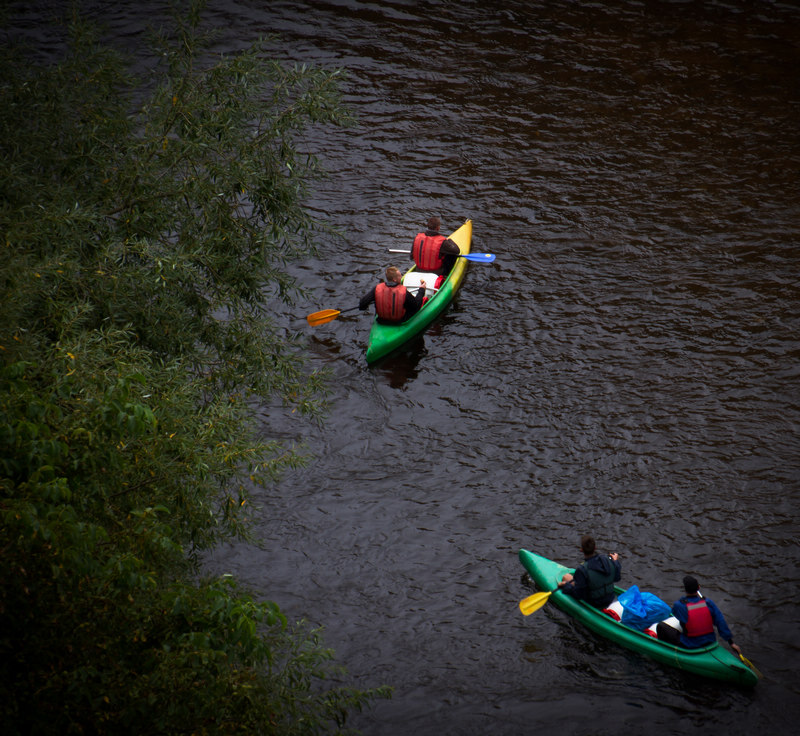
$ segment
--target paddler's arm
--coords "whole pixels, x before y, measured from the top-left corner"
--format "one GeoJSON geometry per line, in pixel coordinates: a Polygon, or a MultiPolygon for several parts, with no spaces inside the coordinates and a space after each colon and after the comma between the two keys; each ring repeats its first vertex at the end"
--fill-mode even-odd
{"type": "Polygon", "coordinates": [[[405,299],[405,305],[406,309],[418,310],[421,306],[426,292],[426,282],[422,279],[418,288],[414,289],[407,289],[405,299]]]}
{"type": "Polygon", "coordinates": [[[611,561],[614,568],[615,573],[614,578],[614,582],[617,582],[621,580],[621,564],[619,561],[619,556],[617,552],[607,555],[611,561]]]}
{"type": "Polygon", "coordinates": [[[572,574],[565,573],[558,587],[565,593],[578,600],[585,600],[588,582],[585,571],[582,566],[578,566],[572,574]]]}
{"type": "Polygon", "coordinates": [[[575,588],[574,583],[574,579],[573,575],[569,573],[565,573],[562,578],[562,579],[558,584],[557,589],[571,595],[573,594],[575,588]]]}
{"type": "Polygon", "coordinates": [[[448,255],[460,255],[460,248],[455,242],[448,238],[441,243],[439,255],[441,256],[448,255]]]}
{"type": "Polygon", "coordinates": [[[369,305],[375,301],[375,286],[370,291],[370,292],[362,297],[359,302],[359,310],[365,310],[369,305]]]}
{"type": "Polygon", "coordinates": [[[726,640],[733,650],[740,654],[742,653],[738,645],[734,644],[732,633],[726,622],[722,613],[716,604],[709,599],[705,600],[711,612],[713,621],[721,637],[726,640]]]}

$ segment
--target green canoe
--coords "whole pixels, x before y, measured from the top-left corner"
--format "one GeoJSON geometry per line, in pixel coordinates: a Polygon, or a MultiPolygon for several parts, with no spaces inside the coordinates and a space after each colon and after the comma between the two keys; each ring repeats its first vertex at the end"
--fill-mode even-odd
{"type": "MultiPolygon", "coordinates": [[[[436,279],[436,275],[428,275],[425,279],[429,299],[416,314],[407,321],[397,325],[387,325],[374,321],[369,335],[366,356],[367,363],[372,363],[382,358],[403,345],[423,330],[449,305],[462,282],[466,271],[467,259],[457,258],[454,266],[435,294],[431,289],[436,279]]],[[[466,254],[470,252],[472,233],[472,221],[468,220],[448,237],[458,245],[461,253],[466,254]]],[[[415,265],[404,275],[403,282],[409,288],[418,285],[421,274],[417,273],[415,265]]]]}
{"type": "MultiPolygon", "coordinates": [[[[595,608],[556,589],[564,573],[575,570],[523,549],[518,552],[520,561],[540,591],[554,591],[550,598],[558,607],[581,622],[594,632],[627,648],[650,657],[659,662],[705,677],[746,686],[755,686],[759,677],[734,654],[718,643],[691,650],[669,644],[619,622],[595,608]]],[[[616,587],[617,595],[623,593],[624,589],[616,587]]]]}

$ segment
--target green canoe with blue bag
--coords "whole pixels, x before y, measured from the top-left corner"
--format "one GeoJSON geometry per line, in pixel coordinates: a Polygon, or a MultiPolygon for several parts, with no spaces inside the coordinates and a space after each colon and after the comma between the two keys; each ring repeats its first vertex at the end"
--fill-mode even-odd
{"type": "MultiPolygon", "coordinates": [[[[558,584],[564,574],[575,570],[524,549],[520,549],[518,558],[540,592],[522,601],[519,607],[526,615],[536,610],[548,599],[559,608],[596,633],[629,649],[647,656],[661,663],[698,675],[730,683],[746,686],[753,686],[758,682],[759,676],[743,657],[739,657],[717,642],[711,645],[695,649],[688,649],[670,644],[656,638],[650,634],[632,627],[558,589],[558,584]]],[[[614,586],[618,597],[626,591],[622,588],[614,586]]]]}

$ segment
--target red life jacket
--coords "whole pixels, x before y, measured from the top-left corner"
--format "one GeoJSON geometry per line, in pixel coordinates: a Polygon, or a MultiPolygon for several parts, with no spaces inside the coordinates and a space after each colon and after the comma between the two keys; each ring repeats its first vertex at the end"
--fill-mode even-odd
{"type": "Polygon", "coordinates": [[[443,264],[443,259],[439,254],[441,246],[446,238],[444,235],[429,235],[421,232],[416,235],[412,249],[412,256],[419,270],[428,272],[435,271],[441,268],[443,264]]]}
{"type": "Polygon", "coordinates": [[[685,602],[688,614],[687,621],[685,625],[685,634],[689,637],[698,637],[713,633],[714,629],[713,625],[713,621],[710,609],[704,600],[685,602]]]}
{"type": "Polygon", "coordinates": [[[375,297],[376,311],[379,317],[388,321],[401,321],[405,314],[405,308],[404,304],[407,292],[406,287],[401,284],[399,285],[390,287],[385,283],[380,283],[376,286],[375,293],[375,297]]]}

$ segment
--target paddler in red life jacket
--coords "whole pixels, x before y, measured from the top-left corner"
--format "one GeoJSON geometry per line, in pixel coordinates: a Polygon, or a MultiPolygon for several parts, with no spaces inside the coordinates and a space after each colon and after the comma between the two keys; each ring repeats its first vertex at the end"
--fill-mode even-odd
{"type": "Polygon", "coordinates": [[[723,639],[727,641],[733,650],[741,654],[740,648],[735,644],[729,628],[720,610],[712,600],[700,595],[698,582],[693,576],[687,576],[682,579],[686,595],[673,604],[672,612],[681,624],[681,632],[661,621],[656,628],[658,638],[672,644],[691,649],[702,647],[716,642],[715,627],[723,639]]]}
{"type": "Polygon", "coordinates": [[[405,321],[415,314],[421,308],[424,298],[426,285],[424,280],[420,280],[420,287],[414,296],[402,283],[402,276],[399,269],[393,266],[386,269],[386,282],[378,284],[367,294],[361,298],[358,309],[365,310],[371,303],[375,303],[376,313],[380,322],[390,324],[396,324],[405,321]]]}
{"type": "Polygon", "coordinates": [[[441,275],[447,275],[455,263],[460,250],[458,245],[440,233],[441,222],[439,217],[434,216],[428,219],[426,231],[417,234],[413,243],[411,255],[416,264],[417,268],[420,272],[431,272],[441,275]]]}

